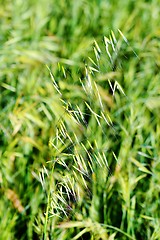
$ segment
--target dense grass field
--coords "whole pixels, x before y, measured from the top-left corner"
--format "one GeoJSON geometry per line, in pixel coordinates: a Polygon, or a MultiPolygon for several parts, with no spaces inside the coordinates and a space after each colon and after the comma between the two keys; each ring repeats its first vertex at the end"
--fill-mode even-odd
{"type": "Polygon", "coordinates": [[[118,1],[112,0],[82,0],[78,1],[70,0],[29,0],[25,1],[19,0],[0,0],[0,151],[0,240],[44,239],[65,240],[75,239],[92,240],[125,240],[129,239],[142,240],[160,240],[160,235],[160,70],[160,0],[118,1]]]}

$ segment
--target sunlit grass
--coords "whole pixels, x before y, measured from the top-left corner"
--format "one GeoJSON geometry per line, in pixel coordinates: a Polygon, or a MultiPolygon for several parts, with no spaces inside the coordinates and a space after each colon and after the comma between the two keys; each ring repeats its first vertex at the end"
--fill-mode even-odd
{"type": "Polygon", "coordinates": [[[159,0],[149,1],[83,1],[23,1],[19,0],[13,1],[0,1],[1,34],[0,39],[0,101],[1,105],[0,136],[1,147],[0,152],[0,191],[1,195],[0,232],[1,239],[138,239],[160,239],[159,189],[160,181],[160,145],[159,102],[160,98],[159,71],[160,62],[159,47],[159,0]]]}

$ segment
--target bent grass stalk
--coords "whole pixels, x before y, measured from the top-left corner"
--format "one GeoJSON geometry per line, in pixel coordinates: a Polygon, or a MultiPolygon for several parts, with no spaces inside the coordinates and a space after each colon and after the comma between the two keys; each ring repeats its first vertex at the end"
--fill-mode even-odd
{"type": "MultiPolygon", "coordinates": [[[[109,115],[105,113],[104,103],[99,90],[99,83],[94,80],[93,76],[93,72],[98,73],[100,71],[91,66],[85,66],[85,83],[81,79],[80,82],[88,99],[84,103],[88,110],[89,114],[82,111],[79,105],[73,106],[71,103],[64,100],[63,95],[48,66],[47,66],[53,82],[53,85],[58,93],[59,93],[61,102],[64,103],[64,114],[61,116],[56,128],[56,135],[54,139],[50,141],[55,150],[55,156],[54,167],[56,162],[65,169],[59,172],[63,175],[63,180],[61,179],[56,186],[56,194],[51,193],[51,189],[49,190],[47,204],[44,229],[44,236],[47,237],[47,230],[48,216],[50,211],[51,216],[59,216],[61,219],[69,217],[72,211],[72,204],[79,205],[86,191],[90,194],[92,199],[90,213],[90,217],[94,220],[99,222],[99,205],[97,205],[99,191],[103,191],[103,187],[106,181],[108,174],[110,174],[110,169],[108,161],[103,149],[99,145],[96,141],[90,140],[91,130],[86,120],[86,116],[90,118],[94,125],[94,128],[100,130],[104,136],[106,135],[103,130],[102,125],[110,128],[113,124],[109,115]],[[99,172],[98,168],[104,171],[102,180],[98,180],[97,172],[98,174],[99,172]],[[90,99],[96,98],[97,103],[96,109],[90,103],[90,99]],[[90,182],[94,187],[91,189],[90,182]],[[71,126],[72,131],[68,130],[71,126]],[[57,200],[53,200],[54,196],[57,200]]],[[[106,52],[110,60],[113,65],[112,54],[109,49],[110,44],[113,52],[118,51],[116,43],[118,43],[113,32],[112,32],[109,38],[104,38],[106,48],[106,52]]],[[[99,69],[100,68],[101,50],[96,41],[94,41],[94,50],[96,61],[89,57],[89,59],[94,66],[99,69]]],[[[114,81],[113,88],[109,79],[108,78],[109,85],[111,88],[114,96],[116,89],[119,89],[120,93],[125,94],[118,81],[114,81]]],[[[102,225],[120,232],[132,239],[134,239],[131,236],[117,228],[109,225],[103,225],[102,225]]],[[[74,239],[77,239],[89,230],[85,227],[74,239]]],[[[114,152],[114,158],[118,161],[114,152]]],[[[65,226],[63,223],[60,227],[65,226]]]]}

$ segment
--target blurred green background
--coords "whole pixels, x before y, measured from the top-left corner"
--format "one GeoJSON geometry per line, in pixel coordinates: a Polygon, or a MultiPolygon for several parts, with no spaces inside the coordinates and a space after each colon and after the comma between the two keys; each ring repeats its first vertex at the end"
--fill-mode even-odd
{"type": "Polygon", "coordinates": [[[97,239],[151,239],[160,239],[160,121],[159,117],[160,103],[160,26],[160,0],[149,1],[101,0],[84,1],[64,0],[29,0],[25,1],[19,0],[0,0],[0,154],[1,158],[0,165],[0,239],[97,239]],[[79,121],[81,113],[85,113],[85,121],[75,125],[76,111],[80,114],[77,121],[79,121]],[[75,157],[86,168],[85,173],[77,167],[75,157]],[[105,47],[104,35],[109,43],[108,53],[105,47]],[[61,127],[66,133],[65,139],[58,131],[61,127]],[[75,196],[77,189],[80,191],[78,201],[75,196]],[[59,136],[61,144],[53,141],[59,136]],[[78,137],[76,145],[69,146],[78,137]],[[92,88],[87,91],[87,84],[91,84],[92,88]],[[107,165],[103,166],[106,157],[107,165]],[[61,162],[55,163],[55,159],[61,162]]]}

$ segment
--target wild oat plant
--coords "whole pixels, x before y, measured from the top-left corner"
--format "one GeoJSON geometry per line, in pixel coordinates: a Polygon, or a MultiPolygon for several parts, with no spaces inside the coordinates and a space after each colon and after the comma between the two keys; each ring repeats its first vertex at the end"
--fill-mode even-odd
{"type": "MultiPolygon", "coordinates": [[[[49,142],[53,155],[52,159],[48,164],[52,166],[52,170],[49,174],[45,166],[40,176],[42,185],[46,192],[48,197],[47,208],[45,215],[43,235],[45,239],[87,239],[137,239],[137,229],[141,228],[145,219],[154,220],[141,211],[137,205],[136,187],[141,184],[141,180],[145,178],[149,179],[153,174],[145,165],[144,163],[137,160],[136,155],[150,157],[146,153],[136,150],[133,151],[135,134],[141,127],[142,122],[136,123],[135,115],[132,104],[125,93],[120,82],[123,69],[123,57],[121,48],[125,48],[132,52],[134,58],[139,62],[139,57],[130,45],[128,41],[119,29],[118,41],[112,30],[109,37],[104,37],[101,48],[98,43],[94,40],[93,47],[94,56],[89,58],[84,67],[84,73],[79,79],[79,84],[75,87],[79,88],[80,94],[69,101],[65,96],[48,66],[47,67],[51,77],[53,84],[55,90],[59,96],[62,108],[62,113],[59,118],[55,127],[55,135],[49,142]],[[119,105],[121,102],[129,104],[129,108],[130,114],[127,129],[115,120],[113,123],[112,118],[114,105],[119,105]],[[122,136],[121,128],[126,135],[125,143],[120,143],[122,136]],[[108,85],[106,92],[103,87],[104,83],[108,85]],[[49,188],[45,181],[45,177],[49,183],[49,188]],[[137,218],[138,214],[141,214],[141,219],[137,218]],[[120,144],[124,145],[122,150],[120,144]],[[136,125],[132,130],[133,124],[136,125]]],[[[129,113],[123,109],[127,106],[125,105],[115,113],[118,115],[129,113]]],[[[63,67],[59,66],[66,81],[67,75],[63,67]]],[[[157,237],[160,233],[157,227],[157,237]]],[[[151,239],[157,239],[152,234],[151,239]]],[[[125,122],[127,117],[123,115],[125,122]]],[[[141,144],[145,144],[142,140],[141,144]]]]}

